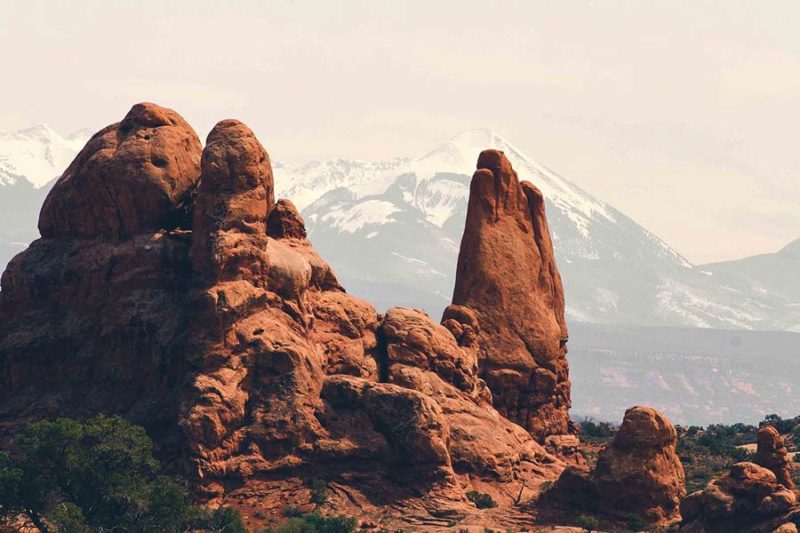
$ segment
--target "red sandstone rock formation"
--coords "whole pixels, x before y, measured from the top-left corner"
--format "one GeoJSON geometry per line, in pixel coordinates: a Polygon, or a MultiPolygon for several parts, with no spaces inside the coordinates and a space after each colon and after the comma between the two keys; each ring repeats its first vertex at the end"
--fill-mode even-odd
{"type": "Polygon", "coordinates": [[[788,451],[779,432],[772,426],[767,425],[760,428],[758,433],[756,454],[752,457],[752,462],[768,469],[774,473],[778,482],[790,490],[795,490],[795,485],[791,476],[791,468],[788,457],[788,451]]]}
{"type": "Polygon", "coordinates": [[[791,531],[791,526],[800,523],[800,510],[795,493],[779,483],[773,472],[765,468],[750,462],[742,462],[732,466],[729,473],[721,478],[713,480],[702,490],[691,494],[681,502],[680,511],[683,520],[679,530],[691,533],[758,532],[791,531]]]}
{"type": "Polygon", "coordinates": [[[134,236],[180,225],[185,214],[179,204],[186,201],[199,176],[200,142],[192,128],[174,111],[148,103],[135,105],[120,123],[111,125],[94,135],[54,186],[43,205],[39,222],[39,229],[43,238],[78,238],[123,240],[134,236]]]}
{"type": "MultiPolygon", "coordinates": [[[[514,195],[522,211],[509,211],[522,240],[532,247],[518,261],[520,290],[536,289],[535,299],[514,309],[537,312],[524,321],[480,307],[450,306],[442,326],[420,311],[394,308],[381,317],[369,304],[344,292],[329,265],[318,256],[307,239],[301,217],[289,201],[273,202],[273,181],[268,155],[246,125],[228,119],[214,126],[201,157],[198,138],[177,114],[149,103],[135,106],[123,121],[95,135],[49,195],[40,220],[43,237],[12,261],[2,278],[0,304],[0,438],[6,438],[25,422],[52,415],[85,416],[101,411],[119,413],[147,426],[168,464],[189,476],[198,497],[241,507],[249,517],[254,509],[275,514],[288,505],[308,506],[311,479],[327,480],[335,509],[386,523],[434,527],[480,514],[464,494],[471,489],[491,494],[500,505],[494,523],[501,525],[516,501],[534,496],[543,481],[556,479],[564,465],[491,405],[492,396],[481,375],[495,379],[504,409],[541,434],[564,428],[568,398],[563,345],[563,303],[552,256],[544,222],[530,191],[517,184],[514,195]],[[483,332],[502,333],[509,346],[531,346],[536,357],[517,352],[507,367],[484,341],[483,332]],[[513,402],[510,385],[524,379],[526,397],[513,402]],[[479,372],[479,357],[492,358],[486,365],[479,372]],[[542,314],[540,326],[528,325],[542,314]]],[[[474,197],[472,203],[497,200],[489,190],[485,199],[474,197]]],[[[500,234],[487,230],[487,239],[500,234]]]]}
{"type": "Polygon", "coordinates": [[[265,284],[267,264],[266,249],[266,220],[274,204],[272,172],[268,155],[249,128],[237,120],[226,120],[217,124],[209,134],[203,151],[201,173],[194,205],[192,259],[195,274],[207,280],[219,281],[237,279],[250,280],[257,284],[265,284]]]}
{"type": "Polygon", "coordinates": [[[627,410],[623,422],[611,443],[601,451],[595,468],[589,475],[579,469],[569,468],[564,472],[554,488],[553,496],[575,505],[620,518],[632,513],[651,523],[661,524],[676,520],[679,504],[686,492],[683,467],[676,453],[677,433],[670,421],[652,408],[637,406],[627,410]]]}
{"type": "Polygon", "coordinates": [[[190,282],[188,200],[200,173],[201,144],[192,129],[173,111],[148,103],[134,106],[121,123],[110,125],[93,136],[51,191],[43,207],[39,223],[42,237],[11,261],[1,279],[0,302],[0,434],[7,434],[18,424],[38,418],[62,414],[77,416],[99,412],[121,412],[151,428],[173,428],[181,379],[187,364],[182,348],[188,319],[185,296],[190,282]]]}
{"type": "Polygon", "coordinates": [[[303,219],[292,202],[287,199],[279,199],[271,212],[267,220],[267,233],[270,237],[277,238],[293,238],[302,239],[306,237],[306,233],[305,224],[303,219]]]}
{"type": "Polygon", "coordinates": [[[541,193],[530,183],[521,183],[504,154],[496,150],[486,150],[480,154],[476,171],[472,179],[465,229],[460,248],[452,306],[445,311],[443,322],[453,325],[466,307],[474,313],[470,335],[477,335],[477,349],[480,374],[492,392],[495,407],[505,416],[523,426],[540,440],[551,434],[566,434],[569,430],[568,409],[570,405],[568,371],[566,352],[567,329],[564,317],[564,296],[560,277],[556,266],[541,193]]]}

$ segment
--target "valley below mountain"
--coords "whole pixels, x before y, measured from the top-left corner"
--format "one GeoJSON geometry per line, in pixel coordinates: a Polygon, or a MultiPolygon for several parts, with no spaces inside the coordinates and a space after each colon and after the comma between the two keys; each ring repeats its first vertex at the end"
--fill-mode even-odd
{"type": "Polygon", "coordinates": [[[570,326],[570,350],[571,378],[574,384],[572,414],[576,419],[589,418],[606,421],[618,420],[629,405],[652,405],[669,416],[674,423],[685,425],[731,424],[740,422],[755,424],[769,413],[791,418],[800,413],[800,388],[797,378],[800,373],[800,334],[791,332],[725,330],[686,328],[603,325],[572,322],[570,326]]]}

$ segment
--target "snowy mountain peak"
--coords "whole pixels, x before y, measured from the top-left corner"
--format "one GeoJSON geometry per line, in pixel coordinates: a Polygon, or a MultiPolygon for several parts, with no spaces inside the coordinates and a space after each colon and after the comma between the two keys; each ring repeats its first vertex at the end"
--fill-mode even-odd
{"type": "Polygon", "coordinates": [[[14,185],[22,180],[31,183],[35,188],[40,188],[61,174],[66,168],[90,136],[91,132],[81,130],[65,138],[45,124],[39,124],[34,126],[18,130],[0,132],[0,185],[14,185]]]}
{"type": "Polygon", "coordinates": [[[575,185],[559,176],[490,129],[480,128],[462,132],[436,148],[413,161],[413,170],[419,178],[432,176],[437,172],[447,172],[471,176],[474,171],[478,156],[481,151],[492,148],[503,151],[511,162],[521,180],[528,180],[541,189],[544,195],[569,217],[584,236],[588,236],[592,219],[599,217],[613,222],[615,216],[612,209],[575,185]]]}
{"type": "Polygon", "coordinates": [[[466,172],[470,174],[474,171],[478,156],[482,150],[493,148],[502,149],[509,144],[489,128],[479,128],[465,131],[453,137],[429,152],[414,159],[419,164],[423,164],[427,161],[439,163],[445,162],[461,172],[466,172]]]}
{"type": "Polygon", "coordinates": [[[47,140],[61,137],[47,125],[43,123],[29,127],[14,131],[8,131],[0,133],[0,136],[8,136],[25,137],[47,141],[47,140]]]}

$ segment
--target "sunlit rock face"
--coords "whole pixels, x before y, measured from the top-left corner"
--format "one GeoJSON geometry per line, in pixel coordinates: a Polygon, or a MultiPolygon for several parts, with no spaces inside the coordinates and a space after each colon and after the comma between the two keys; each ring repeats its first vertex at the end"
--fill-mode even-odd
{"type": "MultiPolygon", "coordinates": [[[[570,386],[566,356],[567,329],[564,316],[564,293],[555,260],[541,192],[530,183],[520,181],[502,151],[486,150],[480,154],[471,184],[466,223],[459,254],[452,305],[466,307],[474,312],[478,325],[477,346],[480,374],[492,392],[495,407],[505,416],[526,428],[537,438],[567,433],[569,429],[570,386]]],[[[458,307],[445,310],[444,321],[458,315],[458,307]]]]}

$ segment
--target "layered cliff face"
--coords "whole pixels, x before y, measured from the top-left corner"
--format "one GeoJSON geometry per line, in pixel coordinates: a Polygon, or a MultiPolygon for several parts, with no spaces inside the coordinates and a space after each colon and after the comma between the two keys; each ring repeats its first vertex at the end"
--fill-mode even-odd
{"type": "Polygon", "coordinates": [[[506,417],[521,425],[540,439],[553,434],[566,434],[569,429],[570,386],[566,356],[567,329],[564,316],[564,295],[560,276],[557,270],[541,192],[529,182],[521,182],[502,151],[486,150],[480,154],[476,171],[472,179],[465,227],[458,260],[452,306],[445,310],[443,321],[447,322],[464,315],[464,308],[472,311],[477,326],[470,325],[475,334],[480,376],[485,380],[493,395],[495,407],[506,417]]]}
{"type": "Polygon", "coordinates": [[[0,297],[0,436],[6,438],[27,421],[52,415],[85,416],[98,412],[118,412],[147,427],[168,463],[189,476],[199,497],[240,507],[248,514],[278,514],[287,505],[307,506],[313,479],[326,480],[335,509],[387,521],[439,526],[477,512],[465,494],[472,489],[492,495],[507,516],[512,505],[535,495],[543,481],[555,479],[565,465],[530,437],[567,431],[568,386],[564,344],[563,299],[539,195],[532,186],[520,185],[501,153],[488,151],[480,156],[468,223],[454,302],[440,326],[419,310],[395,308],[380,316],[369,303],[344,293],[332,270],[307,241],[303,221],[290,201],[275,202],[269,156],[248,127],[229,119],[214,126],[202,151],[195,133],[175,112],[150,104],[139,104],[120,122],[95,135],[51,192],[39,218],[42,238],[12,261],[3,276],[0,297]]]}

